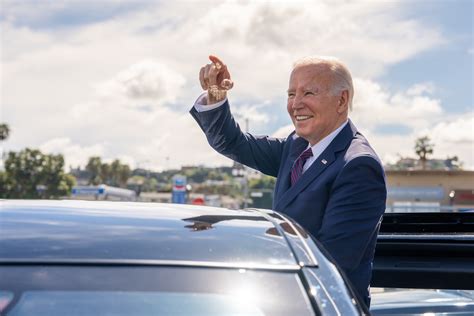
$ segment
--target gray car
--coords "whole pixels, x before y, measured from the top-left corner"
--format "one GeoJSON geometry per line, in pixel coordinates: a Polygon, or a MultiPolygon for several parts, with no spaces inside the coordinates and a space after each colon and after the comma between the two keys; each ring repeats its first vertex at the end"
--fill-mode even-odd
{"type": "MultiPolygon", "coordinates": [[[[325,250],[302,228],[284,215],[268,210],[253,209],[241,210],[171,204],[69,201],[26,201],[2,200],[0,211],[0,316],[46,315],[251,315],[368,315],[369,311],[360,302],[338,268],[325,254],[325,250]]],[[[474,289],[474,255],[473,214],[425,215],[387,214],[383,221],[375,255],[373,285],[381,287],[448,289],[474,289]]],[[[372,308],[374,312],[395,315],[406,308],[406,304],[391,310],[374,295],[372,308]]]]}
{"type": "Polygon", "coordinates": [[[0,206],[0,312],[6,316],[41,315],[254,315],[361,315],[368,314],[338,271],[337,267],[326,258],[312,238],[296,224],[278,213],[261,210],[233,210],[201,206],[108,202],[64,201],[3,201],[0,206]]]}

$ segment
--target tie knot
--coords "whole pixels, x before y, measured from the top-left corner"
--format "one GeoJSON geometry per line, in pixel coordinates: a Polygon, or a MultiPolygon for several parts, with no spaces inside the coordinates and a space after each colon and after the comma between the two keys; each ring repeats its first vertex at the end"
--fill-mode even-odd
{"type": "Polygon", "coordinates": [[[299,156],[299,159],[303,160],[307,160],[308,158],[313,156],[313,153],[311,148],[312,147],[308,148],[299,156]]]}

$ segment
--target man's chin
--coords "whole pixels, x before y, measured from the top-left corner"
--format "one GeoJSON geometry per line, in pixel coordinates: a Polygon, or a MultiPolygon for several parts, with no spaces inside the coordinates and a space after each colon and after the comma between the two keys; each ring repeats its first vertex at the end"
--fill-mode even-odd
{"type": "Polygon", "coordinates": [[[295,130],[295,134],[299,137],[306,139],[305,135],[306,137],[306,135],[300,131],[299,132],[296,128],[295,130]]]}
{"type": "Polygon", "coordinates": [[[295,131],[298,136],[302,137],[306,135],[305,130],[306,129],[301,128],[301,125],[300,127],[296,126],[295,127],[295,131]]]}

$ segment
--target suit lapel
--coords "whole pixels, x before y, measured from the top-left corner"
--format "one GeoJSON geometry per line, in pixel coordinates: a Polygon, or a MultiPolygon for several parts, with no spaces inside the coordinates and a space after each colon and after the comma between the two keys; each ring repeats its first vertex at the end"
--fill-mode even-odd
{"type": "Polygon", "coordinates": [[[301,177],[294,186],[290,186],[289,179],[292,165],[301,152],[305,147],[295,156],[291,154],[283,171],[283,175],[282,181],[286,181],[281,185],[287,185],[287,189],[285,192],[283,187],[281,197],[274,206],[275,210],[282,210],[304,189],[336,160],[336,153],[347,148],[347,147],[357,132],[357,130],[349,119],[349,122],[323,152],[313,163],[310,167],[301,177]]]}
{"type": "MultiPolygon", "coordinates": [[[[290,187],[290,172],[293,165],[295,161],[302,152],[306,149],[308,145],[307,141],[300,137],[296,137],[292,142],[290,146],[288,158],[284,162],[284,166],[278,180],[279,185],[278,186],[278,194],[275,196],[282,196],[290,187]]],[[[274,201],[274,208],[276,205],[274,201]]]]}

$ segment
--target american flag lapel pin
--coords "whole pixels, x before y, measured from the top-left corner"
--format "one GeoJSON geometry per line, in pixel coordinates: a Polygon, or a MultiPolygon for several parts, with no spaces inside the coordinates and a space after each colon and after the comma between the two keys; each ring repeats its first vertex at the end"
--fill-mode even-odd
{"type": "Polygon", "coordinates": [[[325,166],[327,164],[327,160],[323,159],[321,161],[325,166]]]}

